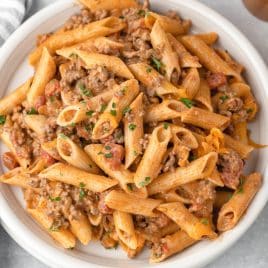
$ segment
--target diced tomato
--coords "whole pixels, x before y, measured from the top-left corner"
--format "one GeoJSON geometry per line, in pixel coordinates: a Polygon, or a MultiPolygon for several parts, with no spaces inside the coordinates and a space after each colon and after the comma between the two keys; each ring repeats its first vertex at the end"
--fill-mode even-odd
{"type": "Polygon", "coordinates": [[[41,157],[46,161],[47,165],[51,165],[55,163],[56,161],[55,159],[46,152],[42,150],[41,153],[41,157]]]}

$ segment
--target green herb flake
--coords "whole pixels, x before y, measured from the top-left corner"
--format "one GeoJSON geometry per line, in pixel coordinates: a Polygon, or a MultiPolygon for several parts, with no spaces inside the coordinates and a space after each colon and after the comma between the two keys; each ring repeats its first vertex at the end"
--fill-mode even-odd
{"type": "Polygon", "coordinates": [[[165,122],[163,124],[164,129],[168,129],[169,125],[169,123],[165,122]]]}
{"type": "Polygon", "coordinates": [[[243,185],[244,181],[241,177],[239,180],[239,185],[236,192],[237,194],[241,194],[244,193],[243,185]]]}
{"type": "Polygon", "coordinates": [[[129,114],[131,112],[131,108],[128,106],[124,108],[122,114],[123,112],[124,117],[128,112],[129,114]]]}
{"type": "Polygon", "coordinates": [[[254,111],[252,110],[254,109],[250,108],[245,111],[248,113],[252,113],[254,111]]]}
{"type": "Polygon", "coordinates": [[[184,103],[185,106],[189,108],[190,108],[195,105],[195,102],[187,98],[182,98],[179,100],[183,103],[184,103]]]}
{"type": "Polygon", "coordinates": [[[107,104],[101,104],[101,108],[100,112],[104,112],[107,107],[107,104]]]}
{"type": "Polygon", "coordinates": [[[65,135],[66,134],[61,133],[59,134],[60,138],[65,139],[69,138],[65,135]]]}
{"type": "Polygon", "coordinates": [[[106,150],[111,150],[111,147],[107,145],[105,147],[106,150]]]}
{"type": "Polygon", "coordinates": [[[122,95],[126,95],[125,94],[128,88],[127,86],[124,86],[120,91],[122,95]]]}
{"type": "Polygon", "coordinates": [[[98,151],[98,155],[102,155],[104,153],[100,151],[99,153],[98,151]]]}
{"type": "Polygon", "coordinates": [[[124,19],[125,17],[122,15],[119,16],[120,19],[124,19]]]}
{"type": "Polygon", "coordinates": [[[137,151],[134,150],[133,152],[134,156],[137,156],[138,155],[137,151]]]}
{"type": "Polygon", "coordinates": [[[69,125],[71,127],[75,127],[76,125],[74,122],[69,125]]]}
{"type": "Polygon", "coordinates": [[[128,185],[127,183],[127,187],[129,191],[133,191],[133,185],[129,183],[128,185]]]}
{"type": "Polygon", "coordinates": [[[158,59],[154,57],[152,57],[151,60],[151,62],[154,68],[155,67],[159,72],[164,66],[164,64],[158,59]]]}
{"type": "Polygon", "coordinates": [[[0,125],[4,125],[6,121],[6,116],[2,115],[0,115],[0,125]]]}
{"type": "Polygon", "coordinates": [[[74,58],[78,58],[78,55],[75,53],[71,53],[69,56],[69,57],[74,58]]]}
{"type": "Polygon", "coordinates": [[[229,192],[231,193],[228,193],[228,200],[229,200],[233,197],[233,193],[229,192]]]}
{"type": "Polygon", "coordinates": [[[86,185],[82,182],[79,184],[80,189],[79,194],[79,198],[80,200],[84,198],[86,195],[86,193],[84,189],[86,185]]]}
{"type": "Polygon", "coordinates": [[[115,110],[116,106],[116,105],[113,101],[112,105],[112,109],[113,107],[115,110]]]}
{"type": "Polygon", "coordinates": [[[207,225],[209,224],[209,222],[207,218],[202,218],[200,221],[202,224],[207,225]]]}
{"type": "Polygon", "coordinates": [[[28,111],[27,112],[28,115],[38,114],[38,112],[33,108],[32,108],[28,111]]]}
{"type": "Polygon", "coordinates": [[[50,96],[49,99],[50,102],[54,102],[55,100],[55,96],[50,96]]]}
{"type": "Polygon", "coordinates": [[[222,95],[224,96],[220,96],[220,100],[223,102],[224,102],[228,99],[230,98],[226,95],[222,95]]]}
{"type": "Polygon", "coordinates": [[[197,157],[191,152],[190,152],[188,160],[191,162],[197,159],[197,157]]]}
{"type": "Polygon", "coordinates": [[[152,68],[151,67],[147,67],[146,71],[147,73],[151,73],[152,72],[152,68]]]}
{"type": "Polygon", "coordinates": [[[54,202],[56,201],[57,202],[61,201],[61,197],[58,196],[53,198],[54,197],[49,196],[49,199],[54,202]]]}
{"type": "Polygon", "coordinates": [[[89,168],[93,168],[92,164],[88,164],[89,168]]]}
{"type": "Polygon", "coordinates": [[[81,83],[78,85],[81,92],[81,93],[87,97],[92,97],[93,96],[92,92],[88,89],[86,88],[84,84],[81,83]]]}
{"type": "Polygon", "coordinates": [[[86,115],[90,117],[93,115],[94,111],[92,110],[88,111],[87,110],[86,115]]]}
{"type": "Polygon", "coordinates": [[[148,177],[145,177],[144,181],[142,181],[138,184],[142,187],[144,187],[150,183],[151,178],[147,176],[148,177]]]}
{"type": "Polygon", "coordinates": [[[109,153],[104,154],[104,157],[107,158],[112,158],[113,156],[113,154],[111,152],[109,153]]]}
{"type": "Polygon", "coordinates": [[[136,129],[136,125],[132,123],[130,124],[129,124],[128,128],[132,131],[134,131],[136,129]]]}
{"type": "Polygon", "coordinates": [[[82,182],[79,184],[80,189],[81,188],[85,188],[86,185],[82,182]]]}
{"type": "Polygon", "coordinates": [[[145,17],[146,15],[146,11],[141,9],[142,10],[139,10],[137,14],[142,17],[145,17]]]}
{"type": "Polygon", "coordinates": [[[110,114],[114,116],[118,115],[117,114],[116,110],[110,110],[110,114]]]}
{"type": "Polygon", "coordinates": [[[59,227],[57,227],[53,222],[51,226],[50,226],[48,230],[52,232],[56,232],[59,231],[59,227]]]}

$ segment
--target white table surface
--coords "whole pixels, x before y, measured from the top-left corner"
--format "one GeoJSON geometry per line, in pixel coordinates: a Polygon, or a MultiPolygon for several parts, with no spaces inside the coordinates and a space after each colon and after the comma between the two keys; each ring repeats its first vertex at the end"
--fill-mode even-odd
{"type": "MultiPolygon", "coordinates": [[[[268,268],[268,204],[257,220],[245,235],[230,249],[222,256],[206,268],[268,268]]],[[[258,20],[248,13],[242,4],[242,0],[200,0],[226,17],[242,31],[255,46],[268,64],[268,23],[263,22],[258,20]]],[[[41,263],[18,246],[0,226],[0,268],[47,268],[47,266],[41,263]]],[[[47,5],[54,2],[53,0],[33,0],[34,3],[31,12],[33,14],[47,5]]]]}

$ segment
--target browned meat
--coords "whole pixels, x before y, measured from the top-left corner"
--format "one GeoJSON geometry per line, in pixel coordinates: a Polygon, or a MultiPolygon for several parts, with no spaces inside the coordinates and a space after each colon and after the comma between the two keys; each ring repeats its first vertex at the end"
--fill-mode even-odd
{"type": "Polygon", "coordinates": [[[221,178],[226,186],[230,188],[235,189],[238,187],[239,183],[239,179],[242,172],[244,166],[244,162],[243,161],[240,157],[238,153],[232,150],[230,150],[230,152],[226,154],[221,154],[219,155],[218,166],[221,176],[221,178]]]}
{"type": "Polygon", "coordinates": [[[2,156],[2,160],[4,165],[10,170],[15,168],[19,166],[19,165],[12,152],[5,152],[2,156]]]}
{"type": "Polygon", "coordinates": [[[98,208],[100,212],[100,213],[105,214],[112,214],[113,212],[113,210],[108,207],[105,203],[105,198],[110,191],[110,190],[103,192],[99,195],[99,199],[98,208]]]}
{"type": "Polygon", "coordinates": [[[45,95],[46,97],[50,97],[55,95],[59,95],[59,94],[61,90],[60,84],[59,80],[55,79],[52,80],[46,85],[45,90],[45,95]]]}
{"type": "Polygon", "coordinates": [[[213,89],[213,88],[217,88],[226,84],[227,83],[227,79],[225,75],[222,73],[211,73],[207,76],[207,80],[209,87],[213,89]]]}

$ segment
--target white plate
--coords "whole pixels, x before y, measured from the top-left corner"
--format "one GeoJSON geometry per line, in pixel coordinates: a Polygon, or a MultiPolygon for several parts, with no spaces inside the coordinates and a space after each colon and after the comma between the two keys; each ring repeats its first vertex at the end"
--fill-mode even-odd
{"type": "MultiPolygon", "coordinates": [[[[12,237],[25,249],[31,254],[49,266],[57,268],[62,267],[67,268],[80,267],[148,267],[148,251],[141,254],[137,259],[129,260],[121,250],[104,250],[99,243],[92,243],[87,247],[80,246],[74,250],[64,250],[57,246],[45,232],[41,230],[27,214],[24,209],[24,203],[19,189],[9,187],[5,185],[0,185],[0,215],[3,225],[12,237]]],[[[216,31],[220,36],[220,45],[229,50],[234,57],[246,67],[246,76],[252,87],[255,95],[261,107],[256,121],[251,126],[253,137],[259,143],[268,144],[268,120],[264,116],[268,114],[267,99],[267,93],[264,88],[268,86],[268,76],[266,67],[262,59],[250,43],[232,24],[212,10],[200,3],[193,0],[152,0],[152,8],[158,11],[177,10],[183,17],[192,19],[195,32],[216,31]]],[[[6,88],[13,89],[27,79],[34,71],[27,65],[27,56],[35,44],[35,38],[37,34],[49,32],[57,27],[66,19],[79,9],[73,5],[72,0],[58,2],[40,11],[20,27],[9,39],[1,49],[0,54],[0,69],[1,95],[7,94],[6,88]]],[[[264,183],[250,207],[238,226],[222,235],[215,241],[204,241],[154,267],[201,267],[208,263],[224,252],[228,248],[249,228],[264,206],[268,198],[268,182],[266,164],[268,157],[268,149],[263,149],[253,155],[246,170],[256,170],[264,174],[264,183]]],[[[5,149],[1,147],[1,153],[5,149]]]]}

